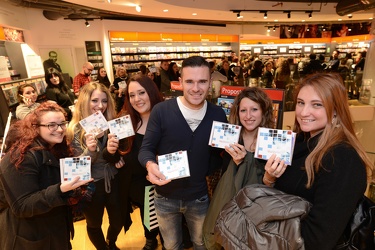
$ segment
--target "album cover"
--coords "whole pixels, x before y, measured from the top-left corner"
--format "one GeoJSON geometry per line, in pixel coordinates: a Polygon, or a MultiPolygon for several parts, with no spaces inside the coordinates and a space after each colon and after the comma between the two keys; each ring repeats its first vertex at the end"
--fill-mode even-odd
{"type": "Polygon", "coordinates": [[[121,139],[132,136],[135,134],[130,116],[131,115],[127,115],[110,121],[108,122],[110,133],[115,134],[119,140],[120,139],[121,139]]]}
{"type": "Polygon", "coordinates": [[[64,158],[60,159],[60,164],[61,182],[67,181],[71,181],[74,177],[79,176],[81,180],[89,180],[91,177],[91,157],[89,156],[81,156],[83,157],[78,157],[64,158]]]}
{"type": "Polygon", "coordinates": [[[234,143],[238,143],[239,138],[242,126],[230,124],[228,123],[224,123],[216,121],[213,121],[210,137],[208,144],[209,145],[213,147],[221,148],[225,148],[225,146],[229,146],[229,145],[234,143]]]}
{"type": "Polygon", "coordinates": [[[189,177],[190,175],[190,171],[188,162],[187,151],[179,151],[177,152],[171,153],[163,155],[159,155],[158,158],[159,171],[163,173],[166,178],[167,179],[171,179],[171,180],[180,178],[189,177]]]}
{"type": "Polygon", "coordinates": [[[276,154],[279,157],[284,160],[287,165],[291,165],[292,161],[294,147],[296,134],[290,130],[282,130],[266,128],[258,128],[258,134],[255,152],[255,158],[263,159],[268,160],[272,154],[276,154]]]}

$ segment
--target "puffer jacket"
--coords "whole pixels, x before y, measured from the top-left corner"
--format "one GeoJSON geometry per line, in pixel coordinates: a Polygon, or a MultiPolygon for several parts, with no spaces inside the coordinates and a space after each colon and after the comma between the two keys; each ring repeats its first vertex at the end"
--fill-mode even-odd
{"type": "Polygon", "coordinates": [[[274,250],[279,249],[291,249],[289,250],[299,249],[304,250],[304,242],[300,232],[300,220],[307,215],[311,206],[309,202],[298,196],[290,195],[276,189],[264,185],[254,184],[245,187],[239,191],[237,195],[226,204],[218,216],[215,227],[215,235],[217,242],[221,244],[226,250],[233,249],[249,249],[253,250],[258,249],[270,249],[274,250]]]}

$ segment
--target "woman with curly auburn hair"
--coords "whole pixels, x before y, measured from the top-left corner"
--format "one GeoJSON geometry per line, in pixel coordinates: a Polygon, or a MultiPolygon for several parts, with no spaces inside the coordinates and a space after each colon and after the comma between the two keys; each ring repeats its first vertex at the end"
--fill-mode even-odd
{"type": "Polygon", "coordinates": [[[349,108],[346,90],[339,74],[327,73],[318,73],[306,76],[298,86],[295,99],[296,109],[295,130],[297,134],[291,166],[285,166],[279,158],[269,160],[266,165],[265,183],[269,185],[275,184],[275,188],[290,194],[300,196],[312,204],[309,214],[301,221],[301,234],[303,238],[305,249],[334,249],[343,239],[345,229],[366,189],[367,179],[371,173],[373,166],[364,149],[356,136],[349,108]]]}
{"type": "Polygon", "coordinates": [[[88,236],[93,244],[98,250],[105,249],[118,249],[115,243],[122,227],[121,220],[121,215],[118,192],[118,188],[117,167],[123,167],[123,162],[116,154],[119,141],[115,135],[105,131],[98,134],[88,131],[87,133],[78,122],[97,112],[101,112],[107,121],[111,120],[115,118],[115,106],[109,90],[103,84],[97,83],[88,83],[81,89],[75,109],[72,120],[69,125],[67,133],[68,142],[72,145],[74,156],[86,155],[91,156],[91,174],[94,179],[95,191],[92,197],[91,201],[86,201],[83,207],[83,212],[86,219],[88,236]],[[108,210],[109,224],[106,239],[101,228],[104,208],[108,210]]]}
{"type": "MultiPolygon", "coordinates": [[[[230,157],[231,158],[226,170],[221,178],[213,195],[203,227],[203,233],[205,244],[208,249],[221,249],[221,246],[215,241],[214,230],[216,219],[224,205],[244,186],[252,184],[261,184],[265,170],[264,169],[265,161],[254,158],[255,149],[258,131],[259,127],[274,128],[273,106],[271,100],[263,90],[257,87],[249,87],[242,90],[235,99],[232,107],[230,111],[229,123],[242,126],[239,143],[234,143],[225,147],[226,154],[223,159],[230,157]]],[[[224,164],[229,162],[224,160],[224,164]]]]}
{"type": "Polygon", "coordinates": [[[45,102],[36,109],[24,119],[16,122],[10,130],[12,137],[7,143],[7,151],[0,164],[0,225],[1,229],[0,240],[0,248],[20,250],[27,249],[35,250],[44,249],[71,249],[70,238],[73,233],[72,215],[69,206],[70,191],[90,182],[81,180],[77,177],[70,181],[61,182],[60,174],[59,159],[71,156],[71,151],[66,142],[65,138],[66,126],[65,113],[63,109],[54,103],[45,102]]]}

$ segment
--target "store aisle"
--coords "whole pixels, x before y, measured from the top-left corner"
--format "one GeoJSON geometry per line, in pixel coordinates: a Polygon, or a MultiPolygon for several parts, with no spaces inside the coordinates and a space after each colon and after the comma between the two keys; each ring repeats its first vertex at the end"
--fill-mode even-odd
{"type": "MultiPolygon", "coordinates": [[[[145,238],[143,234],[143,230],[142,223],[140,217],[140,212],[138,208],[131,214],[133,223],[128,231],[125,236],[123,229],[120,233],[116,244],[120,249],[125,250],[138,250],[142,249],[145,243],[145,238]]],[[[87,235],[86,230],[86,224],[85,220],[74,222],[75,234],[74,239],[72,242],[73,250],[95,250],[95,248],[90,241],[87,235]]],[[[108,217],[105,212],[103,219],[103,225],[104,230],[105,234],[108,227],[108,217]]],[[[159,240],[159,245],[157,250],[161,250],[162,248],[159,240]]]]}

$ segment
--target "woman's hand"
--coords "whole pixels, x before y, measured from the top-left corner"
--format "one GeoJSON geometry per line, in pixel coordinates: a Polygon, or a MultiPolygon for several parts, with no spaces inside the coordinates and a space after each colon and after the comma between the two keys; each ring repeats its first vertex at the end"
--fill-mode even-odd
{"type": "Polygon", "coordinates": [[[80,178],[81,177],[77,176],[70,181],[66,181],[61,183],[60,185],[60,189],[62,193],[64,193],[77,188],[90,182],[94,180],[93,178],[92,178],[88,180],[80,180],[80,178]]]}
{"type": "Polygon", "coordinates": [[[268,185],[269,184],[274,184],[277,178],[278,178],[285,172],[287,165],[286,165],[284,160],[282,160],[274,154],[272,154],[272,155],[268,160],[265,166],[265,174],[263,178],[263,182],[268,185]]]}
{"type": "Polygon", "coordinates": [[[115,164],[116,169],[117,168],[121,168],[125,165],[125,161],[124,161],[123,157],[120,157],[120,160],[116,163],[115,164]]]}
{"type": "Polygon", "coordinates": [[[119,144],[119,140],[115,134],[108,134],[107,149],[107,151],[111,154],[115,154],[118,148],[119,144]]]}
{"type": "Polygon", "coordinates": [[[230,154],[232,158],[236,165],[238,165],[242,162],[245,157],[247,153],[245,148],[243,145],[236,143],[232,144],[229,144],[231,145],[225,147],[225,151],[230,154]]]}
{"type": "Polygon", "coordinates": [[[90,133],[86,133],[85,136],[85,141],[87,149],[91,152],[95,152],[97,149],[97,140],[95,135],[90,133]]]}

